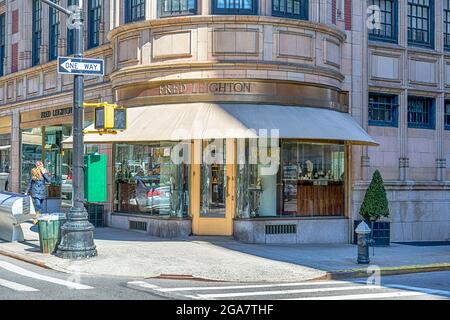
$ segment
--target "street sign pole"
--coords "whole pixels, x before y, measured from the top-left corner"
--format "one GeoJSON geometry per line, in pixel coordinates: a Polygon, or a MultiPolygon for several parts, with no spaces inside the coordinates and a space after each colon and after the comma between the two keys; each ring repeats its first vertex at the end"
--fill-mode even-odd
{"type": "MultiPolygon", "coordinates": [[[[88,214],[84,206],[84,152],[83,129],[84,76],[76,74],[74,78],[73,105],[73,188],[73,195],[72,206],[68,215],[67,221],[61,228],[62,238],[55,254],[59,257],[69,259],[82,259],[96,256],[97,252],[93,237],[94,226],[88,220],[88,214]]],[[[75,46],[75,57],[82,58],[84,50],[83,29],[83,0],[78,0],[79,8],[78,13],[73,13],[47,0],[40,0],[51,6],[67,15],[73,19],[74,26],[73,38],[75,46]]]]}

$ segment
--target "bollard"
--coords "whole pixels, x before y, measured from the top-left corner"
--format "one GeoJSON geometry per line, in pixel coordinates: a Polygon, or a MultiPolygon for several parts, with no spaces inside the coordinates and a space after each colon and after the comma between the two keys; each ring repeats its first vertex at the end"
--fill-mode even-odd
{"type": "Polygon", "coordinates": [[[355,231],[357,234],[358,239],[357,243],[358,247],[357,252],[358,252],[357,261],[360,264],[366,264],[370,263],[369,252],[369,246],[371,242],[369,235],[370,235],[371,230],[367,224],[363,221],[356,227],[355,231]]]}

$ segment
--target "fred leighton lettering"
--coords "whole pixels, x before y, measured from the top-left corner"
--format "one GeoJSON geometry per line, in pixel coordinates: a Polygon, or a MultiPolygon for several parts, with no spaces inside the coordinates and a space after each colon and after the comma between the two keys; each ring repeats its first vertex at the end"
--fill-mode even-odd
{"type": "Polygon", "coordinates": [[[247,93],[251,92],[251,83],[245,82],[219,82],[205,83],[191,83],[187,84],[183,83],[169,84],[164,84],[160,86],[159,91],[159,95],[167,95],[190,94],[206,94],[210,93],[215,94],[240,93],[247,93]]]}

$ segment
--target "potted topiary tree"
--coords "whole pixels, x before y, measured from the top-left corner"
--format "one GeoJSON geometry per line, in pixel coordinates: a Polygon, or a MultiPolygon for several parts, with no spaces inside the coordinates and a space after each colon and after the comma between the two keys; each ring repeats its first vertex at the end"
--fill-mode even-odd
{"type": "Polygon", "coordinates": [[[374,241],[374,245],[377,246],[389,245],[390,241],[390,223],[387,221],[382,221],[378,222],[379,219],[389,217],[389,210],[388,201],[382,177],[379,171],[377,169],[372,176],[372,180],[367,190],[362,204],[360,210],[360,214],[372,230],[371,236],[374,241]]]}

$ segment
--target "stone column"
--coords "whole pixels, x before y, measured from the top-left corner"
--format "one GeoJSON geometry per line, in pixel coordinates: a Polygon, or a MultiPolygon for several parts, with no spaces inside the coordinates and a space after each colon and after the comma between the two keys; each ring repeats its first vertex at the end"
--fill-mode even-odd
{"type": "Polygon", "coordinates": [[[399,178],[401,181],[405,181],[409,179],[409,162],[407,146],[408,142],[408,64],[408,52],[407,19],[407,5],[406,1],[398,1],[398,16],[399,14],[398,33],[398,37],[399,45],[405,48],[404,54],[402,58],[402,84],[405,90],[399,95],[398,118],[398,136],[400,149],[399,166],[399,178]]]}
{"type": "Polygon", "coordinates": [[[435,112],[436,116],[436,128],[435,132],[436,140],[436,180],[441,181],[445,180],[446,163],[444,147],[444,124],[445,102],[445,93],[441,93],[436,99],[436,108],[435,112]]]}
{"type": "Polygon", "coordinates": [[[11,155],[10,182],[9,180],[10,186],[10,190],[13,192],[20,192],[20,175],[20,169],[21,163],[20,159],[21,157],[20,146],[21,148],[20,139],[20,114],[18,110],[14,110],[11,117],[11,155]]]}
{"type": "MultiPolygon", "coordinates": [[[[364,72],[361,72],[362,76],[361,107],[361,125],[368,133],[368,113],[369,115],[368,106],[369,95],[368,92],[369,90],[368,79],[370,75],[369,57],[368,42],[368,30],[365,22],[367,14],[367,6],[364,0],[361,8],[362,20],[362,28],[361,37],[363,46],[362,47],[361,68],[364,72]]],[[[361,180],[370,180],[370,163],[369,150],[367,146],[363,146],[361,156],[361,180]]]]}
{"type": "Polygon", "coordinates": [[[210,15],[211,13],[211,1],[209,0],[199,0],[199,14],[202,15],[210,15]]]}
{"type": "Polygon", "coordinates": [[[404,90],[399,97],[399,118],[398,116],[399,134],[400,155],[399,162],[399,178],[401,181],[405,181],[409,179],[409,160],[407,147],[408,139],[407,137],[408,133],[408,125],[407,121],[408,107],[408,90],[404,90]]]}

